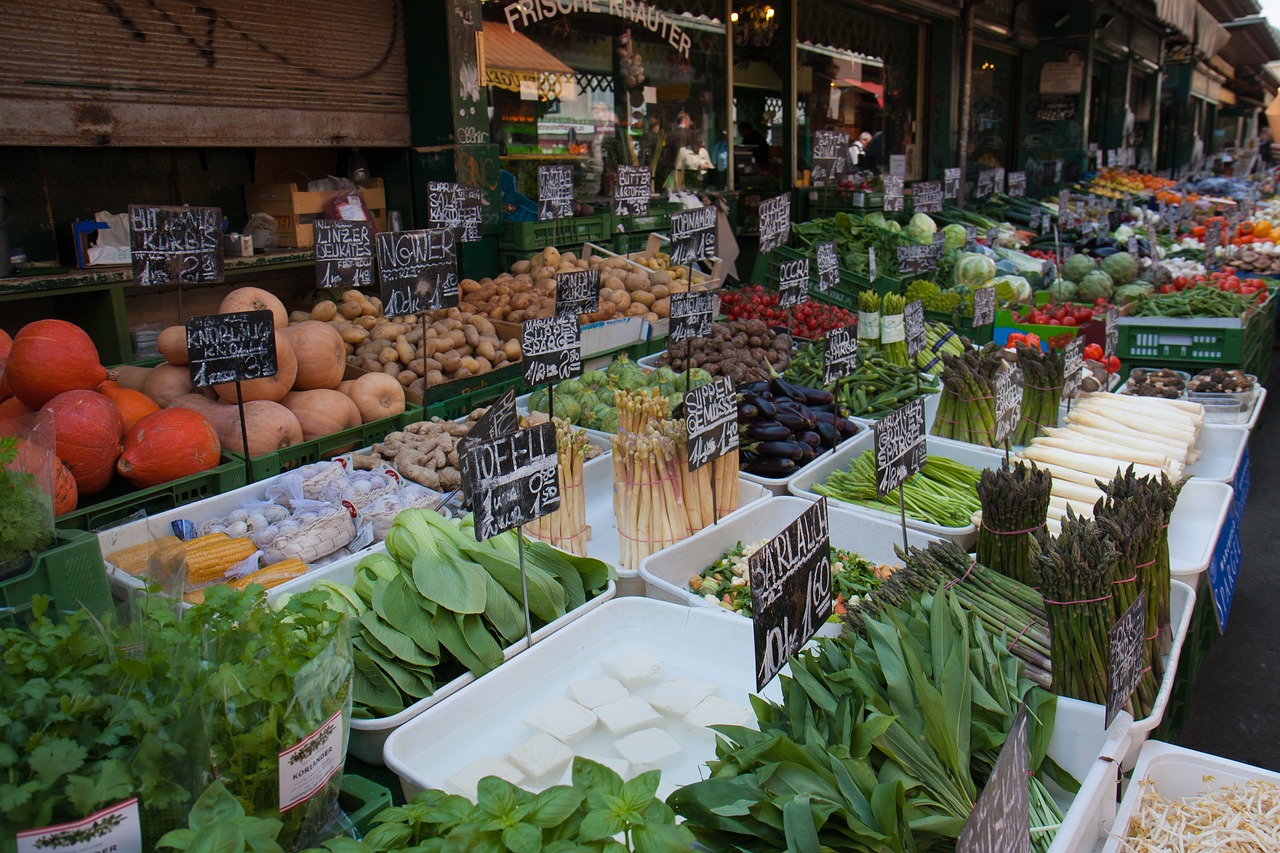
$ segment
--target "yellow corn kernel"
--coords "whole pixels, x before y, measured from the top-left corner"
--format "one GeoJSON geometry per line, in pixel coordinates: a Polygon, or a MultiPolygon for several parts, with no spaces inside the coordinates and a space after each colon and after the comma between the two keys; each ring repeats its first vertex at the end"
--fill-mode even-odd
{"type": "Polygon", "coordinates": [[[192,541],[186,549],[187,581],[188,588],[204,586],[222,579],[230,568],[253,555],[258,549],[255,543],[249,538],[232,538],[224,536],[225,542],[200,543],[205,537],[192,541]]]}
{"type": "Polygon", "coordinates": [[[251,584],[259,584],[266,589],[270,589],[305,573],[308,569],[307,565],[298,558],[290,558],[262,568],[248,575],[229,581],[228,586],[241,591],[251,584]]]}
{"type": "Polygon", "coordinates": [[[148,541],[117,550],[107,555],[107,561],[124,571],[134,576],[156,580],[162,580],[171,576],[173,567],[179,566],[184,555],[182,542],[173,536],[166,536],[154,541],[148,541]]]}

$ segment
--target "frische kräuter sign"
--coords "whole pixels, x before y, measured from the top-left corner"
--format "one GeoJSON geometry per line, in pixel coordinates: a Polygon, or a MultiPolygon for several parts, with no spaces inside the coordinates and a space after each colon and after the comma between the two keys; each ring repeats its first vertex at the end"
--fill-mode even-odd
{"type": "Polygon", "coordinates": [[[790,194],[784,194],[761,201],[758,211],[759,219],[760,253],[768,253],[786,244],[789,240],[791,228],[790,194]]]}
{"type": "Polygon", "coordinates": [[[910,477],[924,468],[927,459],[924,408],[923,398],[918,397],[876,422],[873,427],[875,458],[877,495],[881,497],[897,488],[910,477]]]}
{"type": "Polygon", "coordinates": [[[367,221],[315,220],[313,224],[316,283],[317,288],[355,288],[372,286],[375,266],[371,226],[367,221]]]}
{"type": "Polygon", "coordinates": [[[686,423],[688,468],[693,471],[739,447],[739,434],[735,391],[731,379],[727,377],[717,377],[711,382],[688,391],[684,396],[683,409],[686,423]]]}
{"type": "Polygon", "coordinates": [[[483,203],[481,189],[476,186],[458,183],[430,181],[428,185],[428,213],[429,225],[433,228],[449,228],[459,230],[461,242],[478,242],[483,238],[480,229],[483,218],[483,203]]]}
{"type": "Polygon", "coordinates": [[[943,199],[942,183],[936,181],[919,181],[912,184],[913,212],[918,213],[936,213],[942,211],[943,199]]]}
{"type": "Polygon", "coordinates": [[[203,387],[237,381],[246,381],[273,376],[278,372],[274,317],[270,309],[190,317],[185,325],[189,373],[193,387],[203,387]]]}
{"type": "Polygon", "coordinates": [[[143,286],[194,283],[216,283],[224,280],[224,261],[222,239],[222,212],[217,207],[194,207],[129,205],[131,258],[134,285],[143,286]]]}
{"type": "Polygon", "coordinates": [[[463,458],[464,478],[470,484],[475,538],[480,541],[505,532],[553,512],[560,507],[557,441],[554,423],[547,422],[534,427],[494,438],[481,440],[469,445],[463,458]]]}
{"type": "Polygon", "coordinates": [[[535,318],[523,322],[521,340],[524,385],[528,388],[543,384],[549,384],[577,377],[582,371],[580,330],[577,315],[561,315],[548,318],[535,318]]]}
{"type": "Polygon", "coordinates": [[[457,257],[457,232],[449,229],[427,229],[414,231],[384,232],[377,234],[377,252],[383,315],[396,316],[453,307],[458,304],[459,288],[457,257]]]}
{"type": "Polygon", "coordinates": [[[573,217],[574,184],[572,165],[544,165],[537,168],[537,183],[539,214],[539,221],[545,221],[573,217]]]}

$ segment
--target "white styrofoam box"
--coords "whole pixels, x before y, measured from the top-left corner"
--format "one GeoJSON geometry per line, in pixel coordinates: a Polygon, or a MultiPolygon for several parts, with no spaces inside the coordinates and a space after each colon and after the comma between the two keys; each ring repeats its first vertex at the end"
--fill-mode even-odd
{"type": "Polygon", "coordinates": [[[629,316],[600,321],[584,325],[580,328],[581,351],[585,358],[596,354],[612,350],[645,340],[648,335],[648,323],[641,316],[629,316]]]}
{"type": "MultiPolygon", "coordinates": [[[[579,427],[587,436],[590,443],[594,446],[602,448],[605,452],[599,457],[585,464],[595,463],[612,453],[612,433],[583,427],[579,427]]],[[[529,411],[528,401],[533,394],[529,393],[520,396],[515,399],[517,412],[522,415],[528,415],[529,411]]]]}
{"type": "MultiPolygon", "coordinates": [[[[1122,836],[1127,834],[1129,822],[1139,803],[1144,782],[1154,786],[1156,792],[1168,799],[1188,798],[1234,786],[1243,786],[1252,779],[1280,786],[1280,773],[1161,742],[1149,741],[1141,749],[1131,778],[1113,820],[1100,820],[1097,835],[1090,840],[1102,844],[1102,853],[1120,853],[1122,836]]],[[[1085,846],[1078,849],[1088,851],[1098,848],[1085,846]]]]}
{"type": "Polygon", "coordinates": [[[1121,711],[1108,729],[1105,725],[1105,707],[1059,696],[1053,731],[1047,752],[1058,764],[1080,783],[1080,790],[1074,795],[1064,792],[1049,780],[1045,785],[1064,813],[1064,818],[1049,849],[1049,853],[1080,853],[1091,848],[1079,846],[1078,839],[1090,832],[1089,820],[1095,810],[1108,804],[1114,814],[1118,761],[1128,747],[1132,720],[1127,712],[1121,711]]]}
{"type": "Polygon", "coordinates": [[[1230,484],[1234,479],[1248,445],[1250,433],[1247,427],[1206,424],[1200,434],[1197,446],[1202,455],[1198,460],[1187,467],[1185,473],[1200,479],[1230,484]]]}
{"type": "Polygon", "coordinates": [[[1192,478],[1183,487],[1170,519],[1168,530],[1171,577],[1194,586],[1198,583],[1198,575],[1206,570],[1211,560],[1218,536],[1233,505],[1234,493],[1229,484],[1192,478]]]}
{"type": "MultiPolygon", "coordinates": [[[[739,541],[745,543],[775,537],[813,503],[801,497],[785,496],[752,505],[733,518],[699,532],[690,538],[644,560],[639,568],[647,597],[686,605],[722,609],[689,590],[689,579],[712,564],[739,541]]],[[[854,513],[840,505],[828,502],[829,527],[832,546],[854,552],[873,562],[897,563],[894,546],[901,545],[903,535],[897,518],[870,518],[854,513]]],[[[939,538],[916,530],[908,530],[909,545],[924,548],[939,538]]]]}
{"type": "Polygon", "coordinates": [[[1170,653],[1165,657],[1165,667],[1153,709],[1148,716],[1134,721],[1130,729],[1130,742],[1123,762],[1125,767],[1131,766],[1140,748],[1162,721],[1169,700],[1176,675],[1182,649],[1195,606],[1196,594],[1194,588],[1174,579],[1171,583],[1169,603],[1172,638],[1170,653]]]}
{"type": "MultiPolygon", "coordinates": [[[[822,496],[812,489],[834,473],[848,468],[852,460],[865,451],[874,451],[874,436],[872,430],[867,430],[846,444],[837,452],[807,466],[788,484],[792,494],[814,502],[822,496]]],[[[970,444],[929,436],[927,440],[927,451],[930,456],[948,458],[979,470],[999,468],[1004,456],[1003,452],[970,444]]],[[[909,528],[954,541],[966,548],[976,542],[977,527],[971,523],[961,527],[945,527],[914,519],[908,515],[906,521],[909,528]]],[[[893,514],[828,498],[829,505],[842,507],[860,516],[875,518],[894,518],[893,514]]]]}

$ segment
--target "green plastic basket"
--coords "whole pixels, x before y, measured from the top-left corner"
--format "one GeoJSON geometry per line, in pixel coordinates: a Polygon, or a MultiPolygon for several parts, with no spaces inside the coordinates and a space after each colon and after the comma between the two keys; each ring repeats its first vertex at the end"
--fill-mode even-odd
{"type": "Polygon", "coordinates": [[[429,416],[450,420],[465,416],[475,409],[485,405],[498,398],[509,388],[514,390],[518,397],[522,392],[522,378],[517,375],[516,377],[465,393],[457,394],[450,397],[429,403],[427,410],[429,416]]]}
{"type": "Polygon", "coordinates": [[[612,235],[613,215],[605,213],[555,220],[527,222],[504,222],[499,248],[503,251],[517,250],[529,252],[551,246],[589,242],[602,243],[612,235]]]}
{"type": "Polygon", "coordinates": [[[121,520],[139,512],[153,514],[227,492],[245,485],[246,475],[242,459],[228,452],[222,455],[220,464],[206,471],[145,489],[137,489],[117,477],[106,490],[85,500],[74,510],[56,518],[55,522],[58,529],[94,530],[121,520]]]}
{"type": "Polygon", "coordinates": [[[55,534],[55,545],[34,556],[31,567],[23,573],[0,581],[0,626],[25,624],[29,617],[34,595],[45,595],[51,597],[53,610],[71,612],[82,608],[101,616],[110,611],[113,605],[97,536],[87,532],[71,530],[57,530],[55,534]]]}
{"type": "Polygon", "coordinates": [[[1117,351],[1122,360],[1151,360],[1178,361],[1196,365],[1239,364],[1269,336],[1274,322],[1275,298],[1274,294],[1263,307],[1250,312],[1242,321],[1207,319],[1203,320],[1168,318],[1127,318],[1120,323],[1117,351]]]}
{"type": "MultiPolygon", "coordinates": [[[[295,468],[332,458],[346,452],[367,447],[409,424],[422,420],[422,407],[409,404],[403,413],[364,424],[326,436],[297,444],[274,452],[252,458],[252,473],[255,482],[271,477],[295,468]]],[[[243,473],[245,468],[243,454],[229,453],[238,463],[243,473]]]]}
{"type": "Polygon", "coordinates": [[[670,227],[671,213],[684,210],[684,205],[676,202],[660,202],[654,201],[649,204],[649,214],[643,215],[613,217],[613,230],[630,234],[636,232],[667,231],[670,227]]]}
{"type": "Polygon", "coordinates": [[[392,805],[392,795],[389,789],[361,776],[345,772],[342,777],[338,800],[339,806],[346,815],[360,836],[366,835],[372,827],[372,821],[380,812],[392,805]]]}

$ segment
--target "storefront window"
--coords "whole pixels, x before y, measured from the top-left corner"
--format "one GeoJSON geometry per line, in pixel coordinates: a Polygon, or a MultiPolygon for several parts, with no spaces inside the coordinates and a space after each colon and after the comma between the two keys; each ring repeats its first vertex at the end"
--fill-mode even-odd
{"type": "Polygon", "coordinates": [[[1015,101],[1019,76],[1016,68],[1017,58],[1013,55],[976,44],[973,51],[972,88],[967,155],[968,162],[981,169],[999,167],[1011,169],[1016,158],[1016,149],[1013,138],[1016,109],[1015,101]]]}

